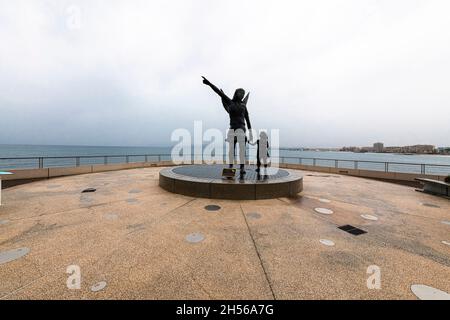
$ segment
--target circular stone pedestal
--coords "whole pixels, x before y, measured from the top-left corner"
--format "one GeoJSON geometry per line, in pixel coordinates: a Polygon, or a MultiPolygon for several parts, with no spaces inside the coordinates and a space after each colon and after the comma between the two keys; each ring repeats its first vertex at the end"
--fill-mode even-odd
{"type": "Polygon", "coordinates": [[[171,192],[194,197],[221,199],[248,200],[269,199],[283,197],[292,197],[302,191],[303,187],[303,177],[294,171],[275,168],[267,168],[267,175],[263,175],[265,169],[261,168],[261,174],[259,177],[256,171],[256,166],[245,166],[246,174],[241,178],[239,174],[239,168],[237,168],[236,176],[231,179],[222,178],[222,169],[229,167],[226,165],[188,165],[169,168],[161,170],[159,176],[159,185],[164,189],[171,192]]]}

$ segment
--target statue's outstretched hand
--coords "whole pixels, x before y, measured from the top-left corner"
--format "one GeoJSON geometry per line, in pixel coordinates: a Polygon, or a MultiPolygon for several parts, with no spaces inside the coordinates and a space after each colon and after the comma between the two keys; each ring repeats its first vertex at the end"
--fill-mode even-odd
{"type": "Polygon", "coordinates": [[[203,76],[202,75],[203,81],[203,83],[206,85],[210,85],[211,84],[210,81],[203,76]]]}
{"type": "Polygon", "coordinates": [[[252,129],[249,130],[249,135],[248,139],[250,143],[253,143],[253,136],[252,129]]]}

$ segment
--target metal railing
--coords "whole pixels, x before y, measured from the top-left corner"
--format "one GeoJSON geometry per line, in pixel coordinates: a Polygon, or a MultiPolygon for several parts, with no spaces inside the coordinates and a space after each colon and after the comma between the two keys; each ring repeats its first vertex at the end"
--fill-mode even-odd
{"type": "MultiPolygon", "coordinates": [[[[51,168],[54,167],[77,167],[85,165],[101,165],[146,162],[155,163],[163,161],[171,161],[171,154],[145,154],[143,155],[106,155],[72,156],[28,157],[4,158],[0,158],[0,169],[4,170],[21,169],[51,168]]],[[[438,175],[450,175],[450,165],[440,164],[389,162],[362,160],[333,159],[323,158],[314,158],[287,156],[279,156],[279,163],[288,164],[296,164],[312,166],[329,167],[341,169],[370,170],[374,171],[389,172],[438,175]]],[[[227,156],[224,155],[224,162],[227,156]]]]}

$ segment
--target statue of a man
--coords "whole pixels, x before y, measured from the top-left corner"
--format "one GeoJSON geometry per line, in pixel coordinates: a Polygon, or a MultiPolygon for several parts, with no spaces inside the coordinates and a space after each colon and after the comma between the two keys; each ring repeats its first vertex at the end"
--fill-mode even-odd
{"type": "Polygon", "coordinates": [[[246,105],[250,94],[245,95],[245,90],[241,88],[235,90],[233,99],[231,99],[220,89],[219,89],[203,76],[203,84],[210,86],[214,92],[216,92],[221,98],[223,106],[229,115],[230,121],[230,128],[227,135],[227,140],[229,144],[229,165],[232,169],[234,161],[235,147],[238,142],[239,146],[239,154],[240,174],[245,175],[245,149],[247,138],[245,134],[246,132],[246,123],[249,130],[249,140],[252,141],[251,125],[248,112],[246,105]]]}

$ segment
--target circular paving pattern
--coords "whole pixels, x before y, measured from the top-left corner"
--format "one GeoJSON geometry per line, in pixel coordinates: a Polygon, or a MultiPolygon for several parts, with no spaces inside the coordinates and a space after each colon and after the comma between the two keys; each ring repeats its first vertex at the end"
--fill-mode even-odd
{"type": "Polygon", "coordinates": [[[336,244],[331,240],[325,239],[321,239],[318,241],[324,245],[329,246],[333,246],[336,244]]]}
{"type": "Polygon", "coordinates": [[[364,214],[362,215],[361,216],[361,217],[367,220],[376,221],[378,220],[378,217],[372,215],[364,214]]]}
{"type": "Polygon", "coordinates": [[[0,252],[0,265],[6,263],[16,260],[26,255],[30,252],[30,249],[25,247],[23,247],[21,248],[15,249],[7,251],[0,252]]]}
{"type": "Polygon", "coordinates": [[[416,284],[411,286],[411,289],[414,294],[421,300],[450,300],[450,294],[447,293],[438,289],[425,285],[420,284],[416,284]]]}
{"type": "Polygon", "coordinates": [[[261,214],[254,212],[250,213],[249,214],[248,212],[247,217],[254,219],[259,219],[261,218],[261,214]]]}
{"type": "Polygon", "coordinates": [[[206,207],[205,205],[205,210],[210,211],[217,211],[221,209],[221,207],[217,205],[207,205],[206,207]]]}
{"type": "Polygon", "coordinates": [[[204,236],[200,233],[193,233],[186,236],[186,241],[190,242],[191,243],[198,243],[204,240],[204,236]]]}
{"type": "Polygon", "coordinates": [[[256,166],[246,166],[246,174],[242,177],[240,177],[238,168],[235,176],[229,179],[222,177],[222,170],[229,167],[226,165],[188,165],[169,168],[164,169],[160,171],[159,180],[159,186],[167,191],[194,197],[217,199],[245,200],[266,199],[270,199],[282,197],[292,197],[302,191],[303,187],[303,177],[295,171],[273,168],[268,171],[268,175],[264,176],[260,175],[255,171],[256,166]]]}
{"type": "Polygon", "coordinates": [[[103,290],[107,285],[108,284],[104,281],[101,281],[97,283],[92,286],[91,289],[92,292],[97,292],[103,290]]]}
{"type": "Polygon", "coordinates": [[[314,210],[319,213],[322,214],[329,215],[333,214],[333,211],[329,209],[325,208],[315,208],[314,210]]]}

